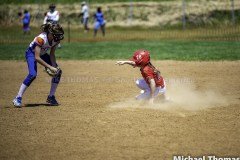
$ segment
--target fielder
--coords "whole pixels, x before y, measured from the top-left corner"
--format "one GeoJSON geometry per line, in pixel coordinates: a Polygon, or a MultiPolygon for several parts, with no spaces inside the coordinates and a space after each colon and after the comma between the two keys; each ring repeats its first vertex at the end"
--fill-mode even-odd
{"type": "Polygon", "coordinates": [[[29,73],[28,75],[23,82],[21,86],[17,95],[13,101],[13,105],[16,107],[21,107],[22,105],[22,97],[27,88],[28,88],[36,77],[37,75],[37,62],[44,66],[48,74],[52,76],[53,77],[52,79],[50,92],[48,97],[47,98],[47,102],[51,105],[58,105],[58,103],[55,98],[55,94],[58,84],[60,81],[61,76],[62,72],[60,68],[58,66],[56,62],[55,53],[56,47],[64,37],[64,32],[61,26],[58,24],[47,23],[47,24],[41,26],[42,30],[42,33],[35,37],[33,41],[30,44],[28,48],[25,53],[25,57],[28,65],[28,69],[29,73]],[[50,54],[46,53],[50,48],[50,54]]]}
{"type": "Polygon", "coordinates": [[[137,96],[136,97],[137,100],[149,100],[150,103],[153,103],[154,101],[160,93],[165,99],[166,86],[165,82],[163,78],[160,74],[160,71],[155,68],[150,61],[150,55],[149,51],[145,50],[137,50],[134,54],[131,60],[129,61],[117,61],[117,63],[115,64],[122,65],[127,64],[132,66],[135,67],[139,67],[143,78],[142,79],[138,79],[136,82],[137,87],[141,89],[141,94],[137,96]]]}

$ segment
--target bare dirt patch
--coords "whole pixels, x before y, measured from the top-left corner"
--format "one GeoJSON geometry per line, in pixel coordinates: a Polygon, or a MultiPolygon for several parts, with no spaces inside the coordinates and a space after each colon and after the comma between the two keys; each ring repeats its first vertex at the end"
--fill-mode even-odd
{"type": "Polygon", "coordinates": [[[63,70],[63,78],[56,96],[62,106],[57,107],[49,107],[44,104],[50,87],[49,78],[40,66],[38,67],[39,76],[33,84],[27,91],[23,99],[25,106],[19,110],[12,106],[11,102],[27,72],[27,66],[25,62],[15,61],[0,61],[0,159],[120,159],[172,159],[172,155],[199,155],[236,156],[240,154],[240,122],[240,80],[240,61],[230,62],[193,62],[161,61],[153,62],[161,71],[167,82],[168,94],[172,101],[171,103],[159,103],[153,106],[147,104],[135,102],[133,97],[139,93],[134,81],[141,76],[138,69],[126,66],[120,67],[114,65],[114,61],[59,61],[60,66],[63,70]]]}

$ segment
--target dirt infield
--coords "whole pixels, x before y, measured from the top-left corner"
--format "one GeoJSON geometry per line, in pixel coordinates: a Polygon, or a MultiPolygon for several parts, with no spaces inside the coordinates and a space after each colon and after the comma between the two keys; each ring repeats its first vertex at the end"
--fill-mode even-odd
{"type": "Polygon", "coordinates": [[[228,156],[240,156],[240,62],[194,62],[160,61],[154,63],[161,71],[166,80],[170,102],[160,103],[150,106],[144,103],[135,103],[134,98],[139,92],[134,83],[140,75],[138,69],[125,66],[115,66],[113,61],[59,61],[60,66],[63,70],[63,78],[56,96],[62,106],[57,107],[45,106],[45,101],[49,91],[49,77],[43,72],[43,68],[38,65],[38,77],[26,93],[23,100],[25,107],[18,109],[13,107],[11,102],[27,72],[26,62],[12,61],[0,61],[0,159],[20,159],[24,160],[43,159],[148,159],[172,159],[172,155],[189,155],[198,156],[205,155],[228,156]]]}

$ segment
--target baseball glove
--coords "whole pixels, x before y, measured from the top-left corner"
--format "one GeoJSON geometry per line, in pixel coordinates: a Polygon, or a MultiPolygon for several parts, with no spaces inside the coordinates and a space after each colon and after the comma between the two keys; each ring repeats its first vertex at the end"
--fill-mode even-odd
{"type": "Polygon", "coordinates": [[[61,71],[60,67],[55,67],[57,68],[57,72],[54,72],[49,69],[50,68],[45,68],[46,73],[50,76],[53,77],[55,77],[59,75],[59,73],[60,75],[62,71],[61,71]]]}

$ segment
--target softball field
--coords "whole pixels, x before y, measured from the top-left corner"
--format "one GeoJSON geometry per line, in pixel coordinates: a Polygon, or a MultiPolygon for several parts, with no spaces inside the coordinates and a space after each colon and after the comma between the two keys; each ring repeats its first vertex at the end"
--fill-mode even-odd
{"type": "Polygon", "coordinates": [[[61,105],[57,107],[46,106],[45,102],[50,86],[50,77],[43,71],[43,67],[38,65],[38,76],[26,93],[23,98],[24,107],[19,109],[12,106],[12,100],[16,94],[22,81],[27,74],[27,64],[22,61],[0,61],[0,137],[0,159],[18,159],[22,160],[45,159],[112,159],[172,159],[173,155],[185,155],[200,156],[204,155],[229,156],[239,156],[240,152],[240,80],[240,61],[196,62],[168,61],[157,61],[153,62],[161,71],[167,82],[167,94],[171,100],[167,102],[159,102],[151,107],[146,103],[138,103],[133,99],[139,92],[134,81],[141,76],[139,69],[126,66],[119,67],[115,65],[115,61],[106,60],[86,61],[76,61],[70,60],[58,62],[63,70],[63,76],[56,96],[61,105]]]}

